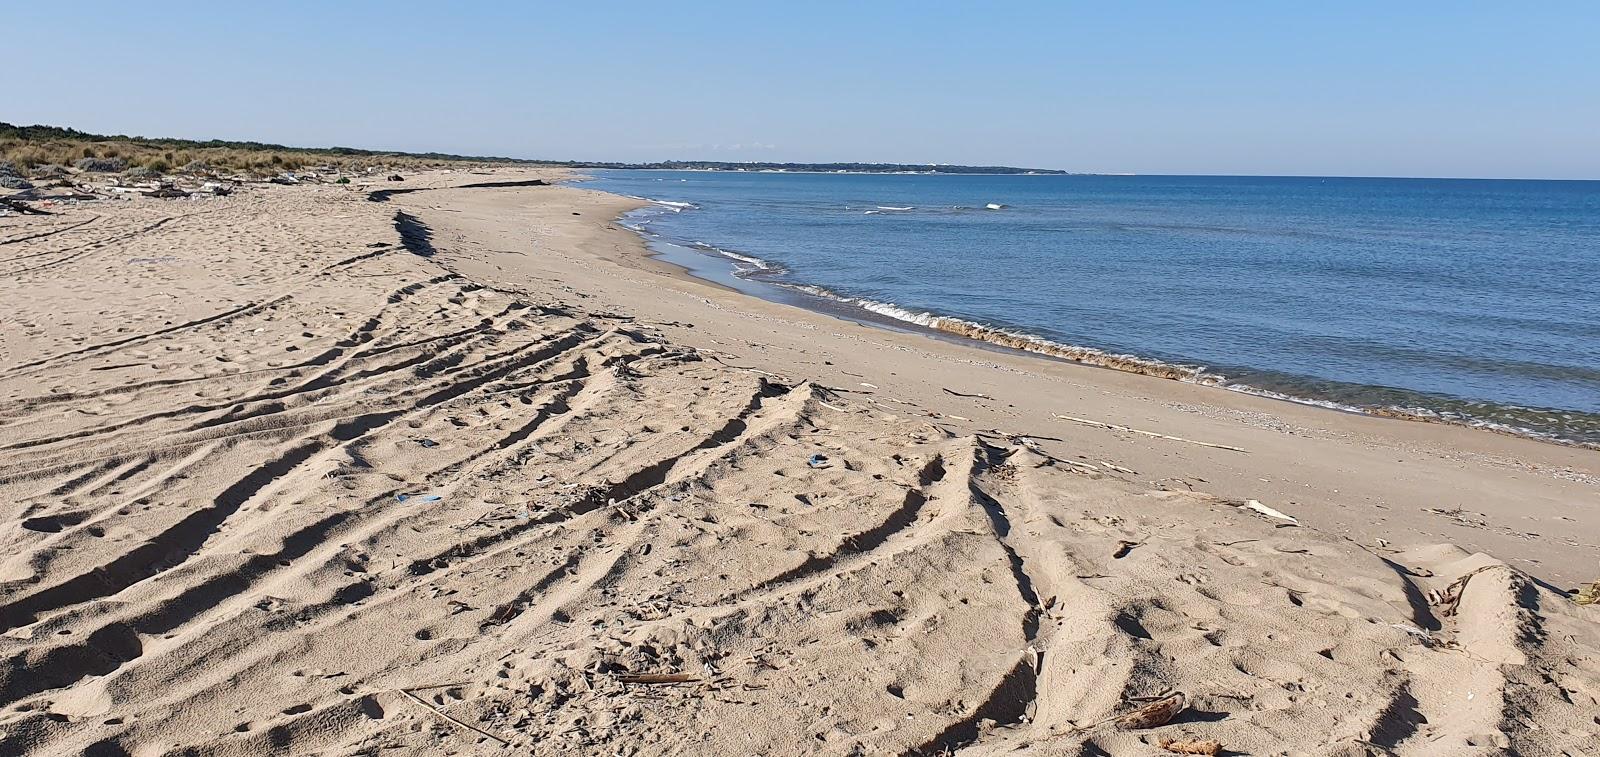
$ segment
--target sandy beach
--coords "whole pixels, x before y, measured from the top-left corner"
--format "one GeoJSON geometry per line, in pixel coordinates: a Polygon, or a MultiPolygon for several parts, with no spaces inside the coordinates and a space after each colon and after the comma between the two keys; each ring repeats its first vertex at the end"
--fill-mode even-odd
{"type": "Polygon", "coordinates": [[[639,201],[585,189],[559,169],[429,173],[381,187],[247,185],[231,196],[87,202],[0,220],[0,483],[6,544],[0,573],[0,753],[40,755],[477,754],[1161,754],[1214,742],[1226,754],[1594,754],[1600,733],[1600,606],[1575,604],[1567,592],[1600,578],[1600,459],[1593,450],[1459,427],[1350,414],[873,326],[744,296],[651,258],[638,236],[613,222],[639,201]],[[1123,718],[1165,704],[1168,718],[1123,718]]]}

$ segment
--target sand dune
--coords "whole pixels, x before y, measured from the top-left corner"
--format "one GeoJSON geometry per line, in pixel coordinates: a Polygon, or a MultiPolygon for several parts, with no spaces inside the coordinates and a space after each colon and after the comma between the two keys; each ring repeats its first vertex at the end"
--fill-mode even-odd
{"type": "MultiPolygon", "coordinates": [[[[1122,466],[1000,431],[953,430],[910,405],[890,405],[807,376],[751,369],[719,351],[676,343],[654,325],[587,301],[580,289],[538,297],[408,250],[394,222],[404,209],[430,245],[460,252],[491,243],[423,224],[451,195],[416,193],[386,203],[330,187],[257,187],[228,198],[86,204],[49,217],[0,218],[0,529],[0,752],[11,754],[795,754],[941,753],[1158,754],[1161,739],[1217,740],[1233,754],[1591,754],[1600,730],[1600,631],[1595,612],[1497,558],[1441,544],[1385,550],[1201,492],[1160,490],[1122,466]],[[1112,718],[1176,691],[1187,706],[1166,726],[1123,730],[1112,718]]],[[[597,242],[528,230],[546,256],[597,242]]],[[[426,179],[439,185],[482,180],[459,174],[426,179]]]]}

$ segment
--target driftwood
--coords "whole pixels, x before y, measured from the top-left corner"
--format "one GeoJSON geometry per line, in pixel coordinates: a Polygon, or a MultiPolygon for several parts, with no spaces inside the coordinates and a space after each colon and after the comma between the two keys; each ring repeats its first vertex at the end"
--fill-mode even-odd
{"type": "MultiPolygon", "coordinates": [[[[1187,703],[1185,695],[1179,691],[1172,694],[1159,698],[1125,714],[1107,717],[1100,720],[1084,724],[1075,724],[1067,729],[1050,733],[1047,738],[1057,738],[1086,731],[1114,721],[1116,727],[1123,730],[1137,730],[1157,727],[1166,724],[1182,712],[1187,703]]],[[[1100,575],[1078,576],[1084,578],[1102,578],[1107,576],[1100,575]]]]}
{"type": "Polygon", "coordinates": [[[1178,437],[1133,428],[1124,426],[1057,414],[1053,414],[1055,418],[1096,427],[1139,434],[1152,437],[1183,442],[1201,446],[1245,453],[1250,451],[1241,448],[1178,437]]]}
{"type": "Polygon", "coordinates": [[[664,684],[695,683],[703,680],[698,676],[687,673],[642,673],[640,674],[619,674],[615,679],[624,683],[649,684],[664,684]]]}
{"type": "Polygon", "coordinates": [[[423,700],[407,690],[401,688],[400,693],[420,706],[439,717],[462,728],[472,731],[495,741],[503,747],[511,747],[510,742],[496,735],[451,716],[429,705],[423,700]]]}
{"type": "Polygon", "coordinates": [[[1124,730],[1134,730],[1158,727],[1169,722],[1183,710],[1186,704],[1186,696],[1180,692],[1149,703],[1131,712],[1116,718],[1117,727],[1124,730]]]}
{"type": "Polygon", "coordinates": [[[30,215],[53,215],[53,213],[35,208],[24,203],[24,202],[7,198],[0,198],[0,204],[13,211],[21,214],[30,215]]]}
{"type": "Polygon", "coordinates": [[[1213,740],[1180,740],[1164,737],[1158,741],[1158,745],[1164,750],[1171,753],[1193,755],[1208,755],[1213,756],[1221,754],[1222,748],[1220,742],[1213,740]]]}

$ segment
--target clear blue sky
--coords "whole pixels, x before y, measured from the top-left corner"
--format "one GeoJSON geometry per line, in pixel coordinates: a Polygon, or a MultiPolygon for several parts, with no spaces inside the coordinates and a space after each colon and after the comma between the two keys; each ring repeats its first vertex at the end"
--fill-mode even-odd
{"type": "Polygon", "coordinates": [[[207,2],[68,2],[10,2],[0,16],[13,56],[0,92],[0,121],[70,126],[100,132],[589,160],[681,159],[929,162],[1021,165],[1104,172],[1600,178],[1600,2],[972,2],[751,3],[704,0],[641,3],[207,2]]]}

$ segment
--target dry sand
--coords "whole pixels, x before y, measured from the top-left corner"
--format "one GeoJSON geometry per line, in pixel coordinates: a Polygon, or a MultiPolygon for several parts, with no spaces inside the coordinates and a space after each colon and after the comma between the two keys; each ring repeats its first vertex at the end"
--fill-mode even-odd
{"type": "MultiPolygon", "coordinates": [[[[1600,754],[1600,608],[1574,605],[1563,591],[1600,574],[1595,452],[1457,428],[1355,416],[862,326],[720,290],[643,256],[638,239],[608,223],[633,201],[571,187],[437,188],[372,201],[354,188],[252,186],[229,198],[83,203],[49,217],[0,217],[0,529],[0,754],[868,754],[923,753],[1160,754],[1163,739],[1216,740],[1233,754],[1600,754]],[[1167,725],[1124,730],[1111,719],[1174,691],[1186,707],[1167,725]],[[1060,415],[1137,428],[1160,437],[1058,419],[1060,415]]],[[[504,170],[497,176],[434,173],[397,186],[444,186],[537,176],[504,170]]]]}

